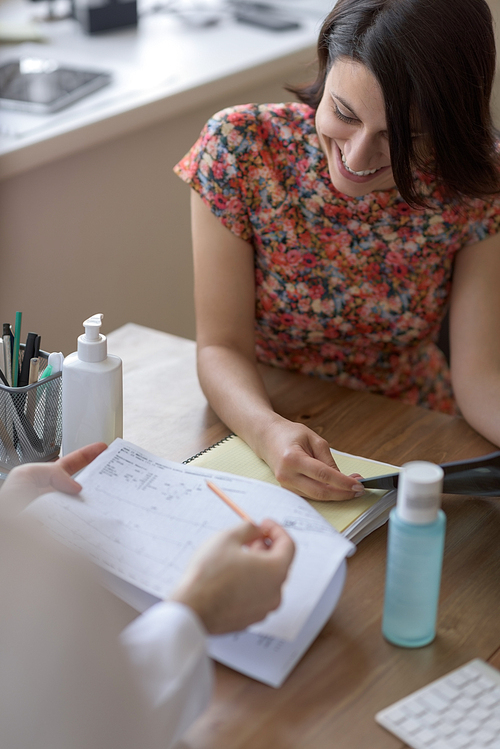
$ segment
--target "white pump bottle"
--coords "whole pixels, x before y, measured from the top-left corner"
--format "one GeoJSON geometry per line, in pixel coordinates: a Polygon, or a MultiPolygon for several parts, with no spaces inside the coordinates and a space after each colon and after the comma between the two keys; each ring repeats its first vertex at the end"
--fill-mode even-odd
{"type": "Polygon", "coordinates": [[[97,314],[84,321],[85,333],[78,338],[78,350],[65,358],[62,371],[62,454],[65,455],[74,450],[97,441],[102,441],[109,445],[116,437],[123,437],[123,411],[122,360],[117,356],[107,354],[107,338],[100,333],[103,315],[97,314]]]}

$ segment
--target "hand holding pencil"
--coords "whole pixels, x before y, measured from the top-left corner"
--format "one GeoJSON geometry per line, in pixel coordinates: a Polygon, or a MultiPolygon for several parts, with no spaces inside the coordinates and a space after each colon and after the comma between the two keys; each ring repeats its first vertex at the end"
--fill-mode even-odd
{"type": "MultiPolygon", "coordinates": [[[[294,543],[284,529],[272,520],[266,519],[259,526],[246,516],[246,522],[229,531],[218,534],[204,544],[194,556],[180,584],[171,598],[192,608],[198,615],[209,633],[216,634],[241,630],[253,623],[261,620],[271,611],[277,608],[281,601],[281,588],[286,579],[295,551],[294,543]]],[[[242,510],[230,499],[230,506],[241,516],[242,510]]],[[[216,487],[218,496],[224,493],[216,487]]],[[[224,502],[229,499],[224,494],[224,502]]]]}

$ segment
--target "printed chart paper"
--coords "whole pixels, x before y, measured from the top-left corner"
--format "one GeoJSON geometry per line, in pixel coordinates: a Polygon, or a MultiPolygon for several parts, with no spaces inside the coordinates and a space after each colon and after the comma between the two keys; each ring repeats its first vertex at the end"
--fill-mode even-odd
{"type": "Polygon", "coordinates": [[[195,550],[217,531],[233,527],[240,521],[230,509],[207,488],[205,479],[211,479],[259,524],[267,516],[283,524],[296,543],[296,555],[284,589],[282,605],[263,621],[249,628],[250,632],[287,641],[294,640],[305,625],[346,556],[354,551],[353,545],[336,532],[306,501],[284,489],[243,477],[163,460],[119,438],[78,476],[84,491],[77,497],[56,493],[44,495],[34,502],[28,510],[50,528],[51,533],[68,545],[82,551],[99,566],[138,588],[159,598],[166,598],[175,587],[195,550]]]}

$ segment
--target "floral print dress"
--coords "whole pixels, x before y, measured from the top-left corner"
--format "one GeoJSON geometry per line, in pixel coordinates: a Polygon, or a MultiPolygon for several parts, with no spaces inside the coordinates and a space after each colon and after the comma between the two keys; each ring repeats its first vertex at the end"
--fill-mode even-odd
{"type": "Polygon", "coordinates": [[[447,363],[435,342],[447,307],[455,254],[464,246],[500,232],[500,198],[469,201],[465,208],[445,202],[434,179],[417,173],[419,191],[428,196],[432,208],[412,209],[402,198],[396,188],[353,198],[338,192],[331,182],[326,159],[320,148],[314,124],[314,111],[303,103],[236,106],[218,113],[208,122],[193,148],[174,169],[200,196],[227,228],[254,247],[255,257],[256,299],[256,353],[262,363],[332,380],[339,385],[358,390],[363,389],[449,413],[457,413],[447,363]]]}

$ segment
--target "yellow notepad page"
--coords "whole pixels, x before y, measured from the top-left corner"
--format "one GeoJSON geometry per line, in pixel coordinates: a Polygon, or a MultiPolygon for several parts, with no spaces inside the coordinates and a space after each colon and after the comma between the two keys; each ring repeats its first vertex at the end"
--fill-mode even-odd
{"type": "MultiPolygon", "coordinates": [[[[271,470],[265,462],[256,456],[249,446],[237,436],[232,435],[189,461],[192,464],[260,480],[279,485],[271,470]]],[[[326,502],[310,501],[311,505],[332,525],[341,533],[387,492],[380,490],[368,489],[361,498],[339,502],[326,502]]],[[[389,464],[352,455],[331,449],[332,454],[340,470],[345,474],[360,473],[364,478],[393,472],[399,468],[389,464]]]]}

